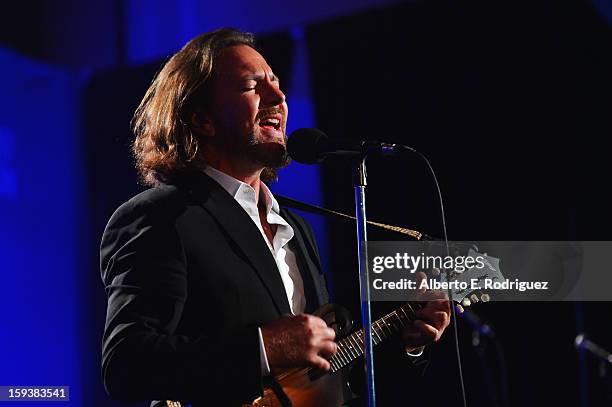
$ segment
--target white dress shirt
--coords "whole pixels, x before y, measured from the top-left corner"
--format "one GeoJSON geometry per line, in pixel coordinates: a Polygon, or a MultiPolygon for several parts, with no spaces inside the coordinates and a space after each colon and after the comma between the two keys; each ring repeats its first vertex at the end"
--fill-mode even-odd
{"type": "MultiPolygon", "coordinates": [[[[295,253],[289,248],[288,244],[294,236],[294,230],[280,215],[280,206],[266,185],[261,182],[259,198],[265,205],[267,222],[271,225],[276,225],[277,229],[272,242],[269,241],[263,229],[260,218],[255,191],[251,186],[224,173],[208,165],[203,171],[218,183],[229,193],[246,212],[253,221],[260,231],[277,265],[286,293],[292,314],[296,315],[304,312],[306,301],[304,293],[304,285],[297,264],[295,253]]],[[[260,328],[259,333],[262,371],[265,375],[270,373],[260,328]]]]}

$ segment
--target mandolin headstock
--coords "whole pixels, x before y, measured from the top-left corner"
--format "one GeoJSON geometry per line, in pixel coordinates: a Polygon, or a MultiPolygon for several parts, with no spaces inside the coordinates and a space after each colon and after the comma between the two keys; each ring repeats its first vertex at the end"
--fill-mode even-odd
{"type": "Polygon", "coordinates": [[[428,278],[432,278],[442,283],[448,283],[449,287],[441,290],[456,304],[456,308],[460,313],[466,308],[476,304],[489,302],[491,298],[484,285],[484,280],[497,281],[503,281],[505,278],[500,270],[499,263],[499,259],[488,255],[485,253],[479,253],[476,246],[473,245],[467,249],[467,256],[474,258],[482,258],[483,267],[471,267],[464,270],[441,270],[435,268],[427,271],[428,278]]]}

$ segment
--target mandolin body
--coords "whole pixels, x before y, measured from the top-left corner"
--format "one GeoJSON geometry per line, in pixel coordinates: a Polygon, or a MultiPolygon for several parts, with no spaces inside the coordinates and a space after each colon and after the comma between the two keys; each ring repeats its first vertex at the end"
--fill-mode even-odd
{"type": "MultiPolygon", "coordinates": [[[[293,407],[337,407],[349,401],[353,398],[352,393],[348,387],[346,377],[347,369],[332,373],[323,373],[313,374],[312,370],[304,368],[305,369],[293,369],[283,373],[276,377],[277,382],[288,399],[290,400],[293,407]]],[[[283,405],[272,388],[266,388],[263,396],[257,399],[250,405],[244,405],[251,407],[283,407],[283,405]]]]}

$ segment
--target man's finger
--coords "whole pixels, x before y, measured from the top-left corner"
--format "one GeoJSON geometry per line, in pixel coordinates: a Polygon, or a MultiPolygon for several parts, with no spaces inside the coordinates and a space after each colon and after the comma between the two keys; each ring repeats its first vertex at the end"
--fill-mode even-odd
{"type": "Polygon", "coordinates": [[[334,330],[333,329],[326,326],[321,332],[322,339],[333,341],[335,338],[336,334],[334,330]]]}
{"type": "Polygon", "coordinates": [[[336,342],[330,341],[325,341],[321,344],[320,348],[319,353],[323,358],[329,359],[337,353],[338,346],[336,342]]]}
{"type": "Polygon", "coordinates": [[[438,299],[430,301],[429,301],[427,305],[428,308],[434,308],[442,310],[450,311],[450,303],[448,300],[444,299],[438,299]]]}
{"type": "Polygon", "coordinates": [[[426,322],[439,328],[447,324],[448,318],[448,314],[444,311],[437,310],[431,309],[423,309],[417,313],[417,318],[426,322]]]}
{"type": "Polygon", "coordinates": [[[421,282],[426,279],[426,274],[423,272],[420,271],[415,273],[417,288],[417,296],[420,295],[421,295],[426,292],[426,288],[425,287],[421,288],[421,282]]]}
{"type": "Polygon", "coordinates": [[[420,301],[426,301],[431,302],[444,300],[448,300],[448,293],[440,290],[425,290],[423,287],[423,290],[418,290],[417,299],[420,301]]]}
{"type": "Polygon", "coordinates": [[[439,337],[439,330],[432,326],[421,320],[417,320],[414,325],[418,328],[421,334],[422,338],[431,341],[436,341],[439,337]]]}
{"type": "Polygon", "coordinates": [[[321,318],[320,317],[308,314],[304,314],[307,318],[308,323],[311,327],[316,328],[328,327],[325,321],[321,318]]]}
{"type": "Polygon", "coordinates": [[[331,367],[330,363],[324,358],[319,356],[315,356],[311,361],[311,365],[315,367],[324,371],[328,371],[332,368],[331,367]]]}

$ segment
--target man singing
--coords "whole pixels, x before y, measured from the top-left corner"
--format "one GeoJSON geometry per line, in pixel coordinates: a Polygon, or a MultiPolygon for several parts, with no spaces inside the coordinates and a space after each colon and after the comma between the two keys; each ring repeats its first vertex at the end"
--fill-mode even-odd
{"type": "MultiPolygon", "coordinates": [[[[103,343],[102,372],[107,392],[114,398],[124,400],[183,400],[195,406],[211,405],[232,406],[250,402],[262,395],[263,387],[275,372],[294,367],[313,367],[326,371],[330,369],[329,359],[337,350],[334,331],[311,312],[327,302],[328,296],[313,234],[304,219],[280,207],[263,181],[275,180],[277,169],[287,165],[286,138],[287,105],[277,77],[254,47],[253,36],[231,29],[221,29],[192,39],[166,63],[151,85],[136,112],[133,123],[136,137],[132,148],[142,180],[152,188],[127,201],[111,217],[101,242],[101,271],[108,299],[107,315],[103,343]]],[[[419,321],[400,332],[406,351],[417,355],[422,347],[439,339],[449,322],[448,302],[430,302],[419,314],[419,321]]]]}

